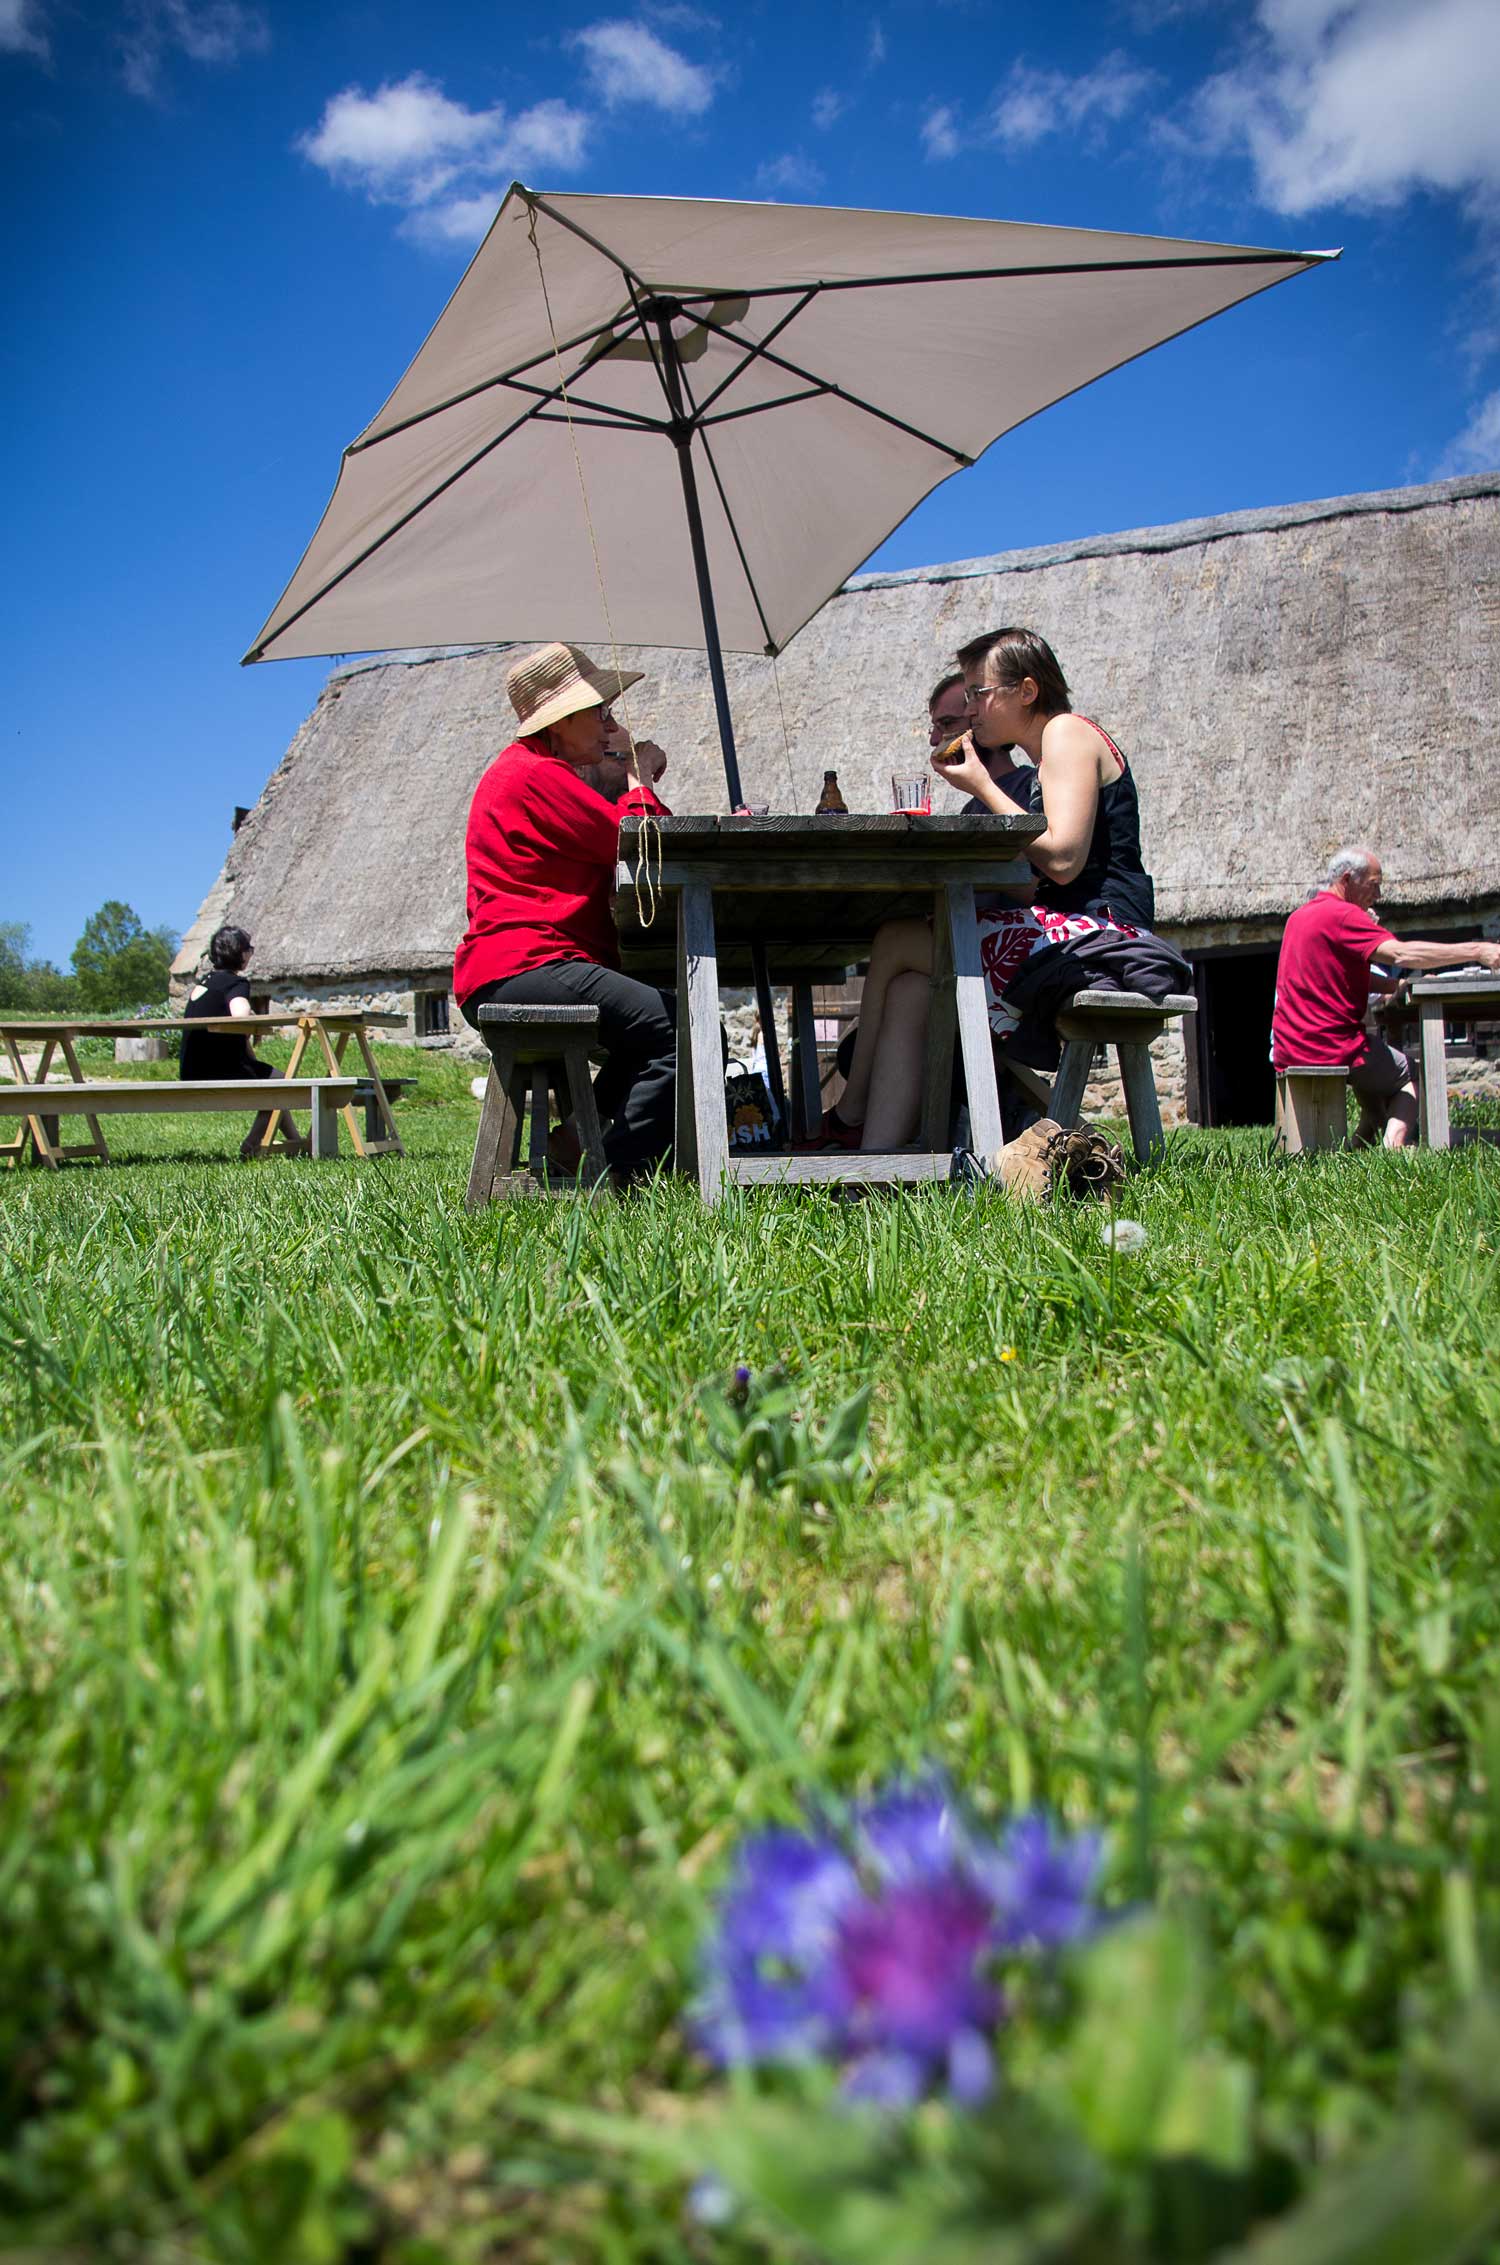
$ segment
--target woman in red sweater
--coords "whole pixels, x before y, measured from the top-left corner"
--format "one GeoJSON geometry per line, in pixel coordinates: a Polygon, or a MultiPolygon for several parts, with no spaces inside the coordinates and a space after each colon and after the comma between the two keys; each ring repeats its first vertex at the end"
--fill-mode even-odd
{"type": "Polygon", "coordinates": [[[463,1014],[475,1028],[484,1004],[597,1006],[605,1061],[595,1081],[606,1155],[618,1181],[644,1171],[669,1153],[674,1121],[675,1003],[667,994],[620,973],[611,906],[621,815],[634,811],[668,812],[651,789],[667,758],[650,741],[631,745],[623,757],[627,790],[617,805],[581,776],[616,758],[611,703],[641,675],[598,669],[579,648],[560,643],[540,648],[510,670],[506,684],[521,732],[492,762],[476,789],[466,831],[468,927],[455,956],[454,990],[463,1014]]]}

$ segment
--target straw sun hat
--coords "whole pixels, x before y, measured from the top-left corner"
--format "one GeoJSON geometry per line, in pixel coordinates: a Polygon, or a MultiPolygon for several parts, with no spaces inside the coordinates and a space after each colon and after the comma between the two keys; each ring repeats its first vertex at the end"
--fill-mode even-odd
{"type": "Polygon", "coordinates": [[[599,669],[580,648],[566,643],[551,643],[531,653],[507,671],[507,691],[520,724],[526,733],[540,732],[569,715],[592,706],[610,706],[624,690],[642,680],[642,673],[599,669]]]}

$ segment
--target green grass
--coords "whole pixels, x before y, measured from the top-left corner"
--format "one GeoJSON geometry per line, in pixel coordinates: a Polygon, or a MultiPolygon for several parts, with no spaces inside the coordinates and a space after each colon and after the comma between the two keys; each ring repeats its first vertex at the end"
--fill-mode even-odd
{"type": "Polygon", "coordinates": [[[1092,1208],[1038,1213],[937,1188],[895,1200],[735,1198],[710,1215],[677,1185],[628,1202],[461,1208],[476,1111],[457,1065],[422,1056],[403,1162],[234,1164],[240,1120],[111,1120],[120,1168],[0,1181],[0,1804],[0,2253],[175,2260],[766,2257],[748,2230],[706,2250],[666,2173],[580,2136],[546,2102],[668,2120],[715,2085],[682,2026],[706,1903],[740,1831],[935,1757],[988,1813],[1038,1801],[1110,1828],[1112,1901],[1152,1898],[1192,1919],[1214,1957],[1210,2033],[1254,2068],[1267,2140],[1304,2167],[1379,2137],[1394,2114],[1401,2043],[1473,1994],[1494,1950],[1500,1737],[1500,1386],[1495,1359],[1500,1162],[1492,1150],[1268,1163],[1258,1136],[1186,1134],[1125,1196],[1151,1237],[1142,1257],[1109,1259],[1092,1208]],[[797,1414],[746,1424],[715,1393],[736,1363],[787,1371],[797,1414]]]}

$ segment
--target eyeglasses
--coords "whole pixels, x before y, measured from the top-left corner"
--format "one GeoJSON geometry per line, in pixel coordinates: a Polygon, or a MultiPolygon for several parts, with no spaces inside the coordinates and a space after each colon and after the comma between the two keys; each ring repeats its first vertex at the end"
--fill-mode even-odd
{"type": "Polygon", "coordinates": [[[999,695],[1005,688],[998,685],[981,684],[965,687],[964,697],[967,706],[972,707],[982,700],[999,695]]]}

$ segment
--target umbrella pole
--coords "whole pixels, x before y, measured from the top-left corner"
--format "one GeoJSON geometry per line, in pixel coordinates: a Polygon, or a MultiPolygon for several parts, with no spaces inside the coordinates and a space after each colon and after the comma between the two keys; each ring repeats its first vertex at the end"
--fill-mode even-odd
{"type": "MultiPolygon", "coordinates": [[[[676,344],[670,324],[674,307],[656,309],[656,327],[661,347],[663,378],[672,414],[671,436],[676,450],[729,798],[732,810],[744,802],[695,473],[691,453],[694,424],[686,414],[676,344]]],[[[791,1125],[779,1048],[767,953],[763,942],[752,944],[752,969],[768,1078],[783,1127],[790,1131],[791,1125]]]]}

